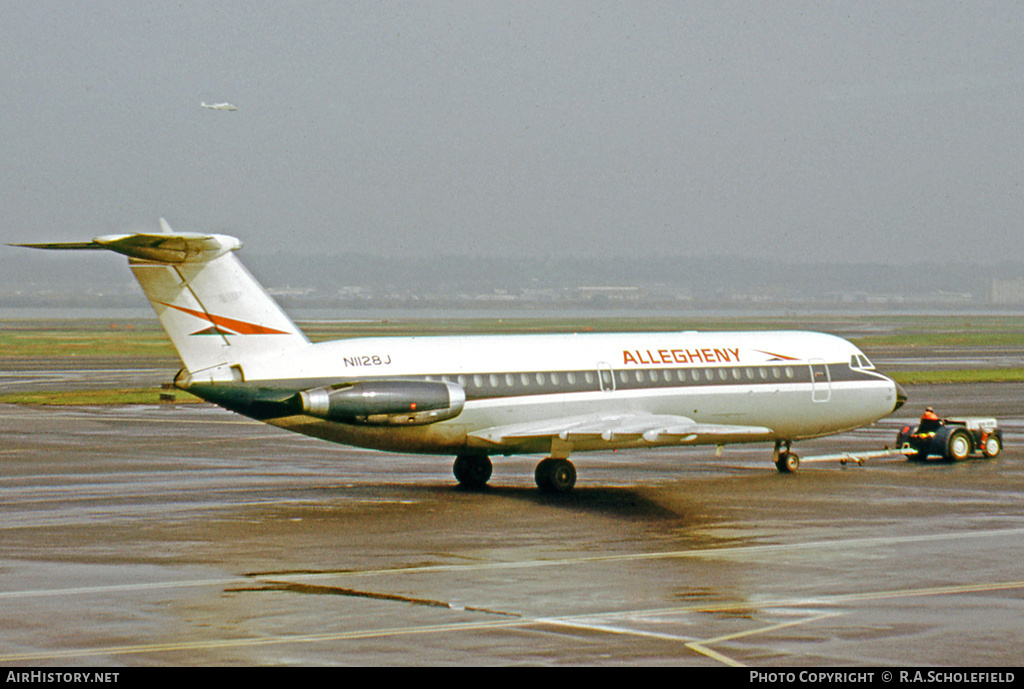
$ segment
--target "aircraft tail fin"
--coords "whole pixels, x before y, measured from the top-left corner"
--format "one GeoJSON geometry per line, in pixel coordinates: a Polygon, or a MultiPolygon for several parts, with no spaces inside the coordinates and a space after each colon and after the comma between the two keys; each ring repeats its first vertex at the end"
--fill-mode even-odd
{"type": "Polygon", "coordinates": [[[16,246],[45,249],[106,249],[128,256],[130,266],[189,372],[194,376],[201,371],[221,368],[234,378],[242,375],[240,365],[257,357],[308,345],[309,341],[234,255],[242,242],[228,235],[176,232],[161,218],[162,233],[142,233],[100,236],[91,242],[22,244],[16,246]]]}

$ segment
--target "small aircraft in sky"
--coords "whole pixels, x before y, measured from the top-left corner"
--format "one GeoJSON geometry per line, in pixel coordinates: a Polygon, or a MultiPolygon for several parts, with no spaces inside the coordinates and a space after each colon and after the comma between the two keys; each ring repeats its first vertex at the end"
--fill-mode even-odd
{"type": "Polygon", "coordinates": [[[235,111],[238,109],[235,105],[226,102],[220,103],[208,104],[204,102],[201,102],[201,107],[209,109],[227,111],[235,111]]]}
{"type": "Polygon", "coordinates": [[[780,472],[795,472],[800,462],[790,443],[859,428],[891,413],[907,401],[902,387],[878,371],[858,348],[842,338],[820,333],[792,331],[718,332],[663,332],[354,338],[312,344],[236,258],[241,242],[233,236],[175,231],[161,218],[162,233],[113,234],[84,242],[17,245],[45,249],[104,249],[123,254],[185,365],[173,382],[179,388],[225,408],[278,427],[335,442],[379,450],[455,456],[454,473],[460,486],[483,489],[492,475],[492,457],[525,454],[547,455],[536,465],[535,482],[544,492],[567,493],[574,488],[577,473],[569,455],[585,451],[762,442],[775,444],[771,456],[780,472]]]}

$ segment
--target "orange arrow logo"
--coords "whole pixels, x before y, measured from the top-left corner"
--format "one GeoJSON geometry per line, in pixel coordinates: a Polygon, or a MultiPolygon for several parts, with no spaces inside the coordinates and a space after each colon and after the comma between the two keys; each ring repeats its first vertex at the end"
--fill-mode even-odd
{"type": "Polygon", "coordinates": [[[243,321],[210,314],[200,311],[161,302],[156,302],[162,305],[201,319],[210,322],[214,327],[192,333],[192,335],[222,334],[233,335],[258,335],[289,334],[286,332],[243,321]]]}

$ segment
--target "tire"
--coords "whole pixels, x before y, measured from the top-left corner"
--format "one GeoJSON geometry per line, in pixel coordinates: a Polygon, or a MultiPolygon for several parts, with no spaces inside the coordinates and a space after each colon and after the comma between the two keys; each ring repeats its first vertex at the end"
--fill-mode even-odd
{"type": "Polygon", "coordinates": [[[797,471],[799,467],[799,457],[795,453],[789,452],[780,452],[779,456],[775,463],[778,471],[781,473],[793,473],[797,471]]]}
{"type": "Polygon", "coordinates": [[[968,459],[972,451],[972,441],[970,436],[965,430],[957,430],[950,433],[947,440],[946,447],[945,458],[950,461],[962,461],[968,459]]]}
{"type": "Polygon", "coordinates": [[[461,487],[471,490],[480,490],[485,488],[491,476],[493,468],[491,460],[485,455],[466,454],[457,456],[454,463],[453,470],[456,479],[461,487]]]}
{"type": "Polygon", "coordinates": [[[996,434],[990,434],[985,440],[983,444],[982,451],[985,457],[990,459],[998,456],[1001,450],[1001,440],[996,434]]]}
{"type": "Polygon", "coordinates": [[[539,489],[543,492],[557,494],[567,494],[573,490],[576,480],[576,473],[574,465],[567,460],[563,459],[548,458],[541,461],[537,466],[535,472],[535,479],[539,489]]]}

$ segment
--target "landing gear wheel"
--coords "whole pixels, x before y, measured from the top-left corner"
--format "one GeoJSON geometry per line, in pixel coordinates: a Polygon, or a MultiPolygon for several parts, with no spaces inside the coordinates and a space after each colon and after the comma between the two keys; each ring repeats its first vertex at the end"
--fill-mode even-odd
{"type": "Polygon", "coordinates": [[[542,492],[564,494],[571,492],[576,482],[576,471],[574,465],[566,459],[546,458],[537,465],[535,472],[535,481],[542,492]]]}
{"type": "Polygon", "coordinates": [[[998,456],[1001,450],[1001,441],[996,435],[989,435],[984,441],[982,450],[985,457],[990,459],[998,456]]]}
{"type": "Polygon", "coordinates": [[[488,455],[473,454],[457,455],[452,469],[456,479],[461,487],[472,490],[479,490],[484,488],[491,476],[493,467],[488,455]]]}
{"type": "Polygon", "coordinates": [[[797,471],[799,467],[799,456],[794,453],[787,451],[779,452],[778,458],[775,463],[778,471],[781,473],[792,473],[797,471]]]}
{"type": "Polygon", "coordinates": [[[957,430],[949,435],[946,448],[945,458],[950,461],[961,461],[967,459],[970,455],[972,448],[972,442],[968,432],[961,430],[957,430]]]}

